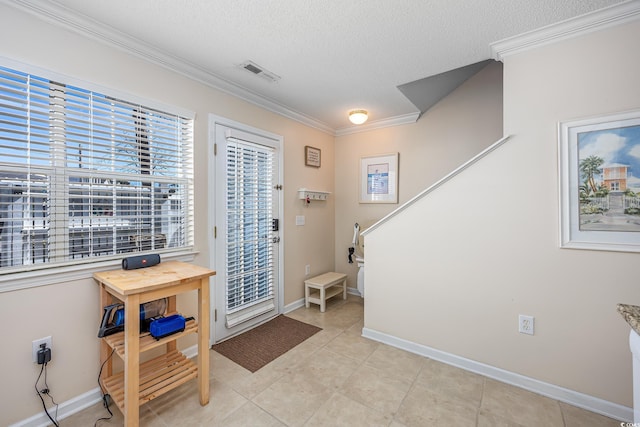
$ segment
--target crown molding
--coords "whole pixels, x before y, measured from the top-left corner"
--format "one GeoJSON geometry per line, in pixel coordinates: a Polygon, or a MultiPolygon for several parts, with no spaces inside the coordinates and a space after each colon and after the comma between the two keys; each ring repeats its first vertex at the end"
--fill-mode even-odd
{"type": "Polygon", "coordinates": [[[198,82],[226,93],[277,114],[335,136],[335,130],[326,124],[289,108],[281,104],[220,77],[182,58],[167,53],[141,40],[137,39],[88,17],[77,13],[54,1],[43,2],[38,0],[0,0],[0,2],[12,7],[17,8],[52,23],[113,47],[147,61],[163,67],[198,82]]]}
{"type": "Polygon", "coordinates": [[[583,35],[588,33],[628,22],[640,18],[640,0],[630,0],[621,3],[541,28],[512,37],[501,40],[490,44],[493,58],[498,61],[502,61],[505,57],[563,40],[583,35]]]}
{"type": "Polygon", "coordinates": [[[336,137],[378,129],[395,126],[416,123],[422,113],[416,112],[408,114],[375,121],[361,125],[357,125],[339,129],[334,132],[336,137]]]}

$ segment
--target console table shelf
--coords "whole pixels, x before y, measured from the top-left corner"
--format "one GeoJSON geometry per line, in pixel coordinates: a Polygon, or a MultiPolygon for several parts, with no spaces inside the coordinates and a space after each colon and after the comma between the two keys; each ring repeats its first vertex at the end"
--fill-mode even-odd
{"type": "Polygon", "coordinates": [[[94,278],[100,286],[100,303],[102,308],[117,300],[123,303],[125,320],[124,331],[102,338],[100,355],[104,368],[101,378],[103,387],[123,413],[126,427],[139,427],[139,406],[193,379],[197,379],[200,404],[206,406],[209,402],[209,279],[216,271],[183,262],[169,261],[150,267],[133,270],[116,270],[94,273],[94,278]],[[197,320],[187,320],[184,331],[157,340],[148,333],[140,334],[140,304],[162,298],[167,298],[167,313],[176,313],[176,294],[197,290],[198,298],[197,320]],[[198,354],[197,363],[189,359],[177,349],[176,339],[194,333],[198,334],[198,354]],[[165,346],[165,353],[141,364],[140,353],[160,347],[165,346]],[[123,358],[124,368],[123,372],[113,373],[112,352],[123,358]]]}
{"type": "MultiPolygon", "coordinates": [[[[191,333],[197,333],[198,329],[197,321],[193,320],[188,320],[185,325],[185,330],[183,331],[157,340],[153,337],[148,332],[140,334],[140,353],[171,342],[176,339],[191,333]]],[[[120,332],[115,334],[107,336],[104,339],[111,348],[123,359],[125,355],[125,343],[124,332],[120,332]]]]}
{"type": "MultiPolygon", "coordinates": [[[[198,369],[195,363],[188,359],[180,351],[172,351],[172,352],[164,354],[140,365],[140,383],[138,395],[138,405],[141,405],[179,386],[188,381],[197,377],[198,369]]],[[[124,414],[125,404],[124,371],[103,380],[103,384],[117,406],[124,414]]]]}

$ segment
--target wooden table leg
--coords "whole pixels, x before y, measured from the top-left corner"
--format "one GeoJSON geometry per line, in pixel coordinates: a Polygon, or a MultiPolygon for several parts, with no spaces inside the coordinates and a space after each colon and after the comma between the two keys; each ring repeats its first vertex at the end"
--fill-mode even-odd
{"type": "MultiPolygon", "coordinates": [[[[100,362],[101,364],[105,363],[102,372],[102,379],[109,377],[112,375],[113,358],[110,357],[112,352],[111,348],[102,338],[100,341],[100,362]]],[[[104,285],[101,284],[99,289],[100,295],[100,306],[103,307],[109,305],[110,297],[108,293],[105,289],[104,285]]],[[[101,321],[104,311],[99,314],[101,314],[100,321],[101,321]]],[[[101,385],[101,391],[106,393],[106,390],[102,389],[101,385]]]]}
{"type": "MultiPolygon", "coordinates": [[[[177,312],[177,309],[176,296],[174,295],[167,297],[167,311],[168,313],[172,313],[177,312]]],[[[166,352],[168,353],[177,349],[177,344],[176,340],[172,340],[166,343],[166,352]]]]}
{"type": "Polygon", "coordinates": [[[346,278],[343,282],[343,299],[346,300],[347,298],[347,282],[346,278]]]}
{"type": "Polygon", "coordinates": [[[125,358],[124,375],[125,397],[124,409],[125,423],[125,427],[139,427],[139,387],[140,383],[139,372],[139,354],[140,344],[139,340],[140,334],[140,298],[139,294],[134,294],[127,297],[125,301],[125,358]]]}
{"type": "Polygon", "coordinates": [[[209,314],[210,306],[210,299],[209,278],[201,278],[201,284],[198,290],[198,376],[200,403],[203,406],[209,404],[209,324],[210,318],[209,314]]]}

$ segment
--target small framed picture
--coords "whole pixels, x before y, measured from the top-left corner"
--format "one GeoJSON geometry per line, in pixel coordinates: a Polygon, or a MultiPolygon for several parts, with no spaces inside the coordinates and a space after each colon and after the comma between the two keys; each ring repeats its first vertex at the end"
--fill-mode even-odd
{"type": "Polygon", "coordinates": [[[360,194],[359,203],[398,203],[398,153],[385,154],[387,155],[362,157],[360,161],[360,194]]]}
{"type": "Polygon", "coordinates": [[[317,148],[309,146],[305,146],[305,165],[308,166],[320,168],[321,164],[321,150],[317,148]]]}

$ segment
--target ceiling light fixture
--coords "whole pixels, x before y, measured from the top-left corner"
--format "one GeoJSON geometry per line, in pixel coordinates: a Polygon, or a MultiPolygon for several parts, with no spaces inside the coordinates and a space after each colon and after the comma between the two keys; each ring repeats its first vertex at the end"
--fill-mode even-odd
{"type": "Polygon", "coordinates": [[[363,110],[362,109],[358,110],[353,110],[349,112],[349,120],[354,124],[358,125],[362,124],[367,121],[368,117],[368,113],[367,110],[363,110]]]}

